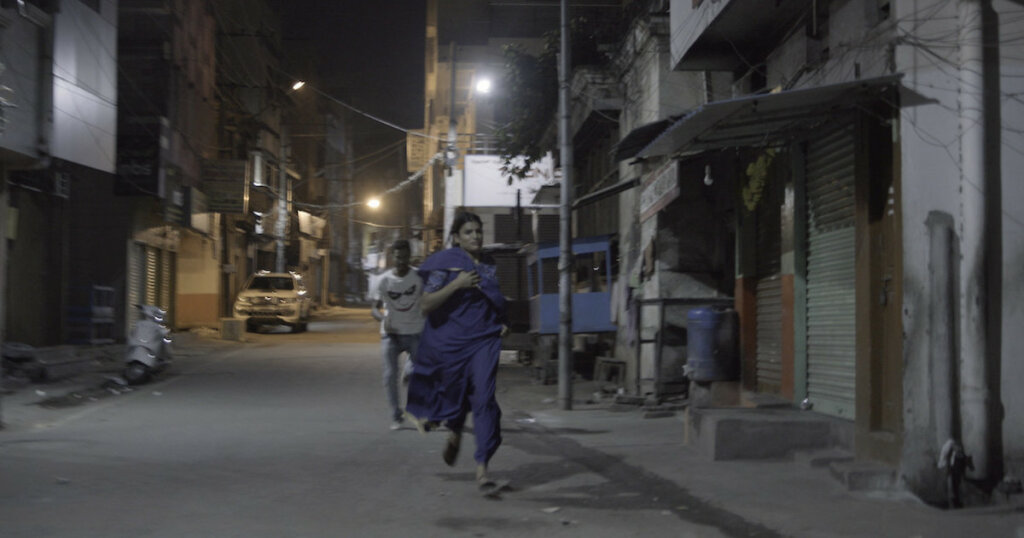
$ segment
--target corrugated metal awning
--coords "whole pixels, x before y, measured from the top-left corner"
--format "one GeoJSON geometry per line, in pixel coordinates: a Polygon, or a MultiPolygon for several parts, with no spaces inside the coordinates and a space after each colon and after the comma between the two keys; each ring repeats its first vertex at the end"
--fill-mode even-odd
{"type": "Polygon", "coordinates": [[[630,131],[627,136],[620,140],[614,147],[615,155],[615,160],[619,161],[633,157],[643,149],[668,128],[683,116],[677,115],[665,119],[645,124],[630,131]]]}
{"type": "Polygon", "coordinates": [[[900,74],[835,84],[755,95],[709,103],[699,107],[672,123],[634,155],[639,158],[682,153],[691,153],[727,147],[763,146],[794,138],[832,119],[837,114],[871,100],[880,98],[886,90],[897,87],[901,90],[900,103],[905,106],[927,102],[923,97],[898,85],[900,74]]]}

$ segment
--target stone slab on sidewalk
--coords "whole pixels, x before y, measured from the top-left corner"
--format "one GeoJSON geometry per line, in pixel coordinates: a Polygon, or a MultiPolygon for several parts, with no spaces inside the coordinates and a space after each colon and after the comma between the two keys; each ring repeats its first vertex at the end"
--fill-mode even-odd
{"type": "Polygon", "coordinates": [[[692,408],[687,409],[686,418],[687,442],[708,459],[717,461],[741,459],[766,459],[791,457],[794,451],[835,447],[840,437],[833,432],[837,425],[821,416],[796,410],[753,408],[692,408]]]}

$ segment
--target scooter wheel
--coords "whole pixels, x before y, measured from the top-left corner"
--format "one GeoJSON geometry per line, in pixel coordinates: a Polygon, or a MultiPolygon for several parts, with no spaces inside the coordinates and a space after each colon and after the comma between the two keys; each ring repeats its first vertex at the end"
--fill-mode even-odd
{"type": "Polygon", "coordinates": [[[143,363],[135,361],[127,365],[122,375],[129,384],[140,384],[146,382],[151,375],[151,369],[143,363]]]}

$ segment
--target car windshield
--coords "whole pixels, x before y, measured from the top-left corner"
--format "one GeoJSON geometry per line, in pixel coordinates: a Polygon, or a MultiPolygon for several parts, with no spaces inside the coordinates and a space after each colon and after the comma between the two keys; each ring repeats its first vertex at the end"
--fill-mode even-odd
{"type": "Polygon", "coordinates": [[[288,277],[258,276],[253,278],[248,288],[252,290],[270,291],[277,290],[294,290],[293,278],[288,277]]]}

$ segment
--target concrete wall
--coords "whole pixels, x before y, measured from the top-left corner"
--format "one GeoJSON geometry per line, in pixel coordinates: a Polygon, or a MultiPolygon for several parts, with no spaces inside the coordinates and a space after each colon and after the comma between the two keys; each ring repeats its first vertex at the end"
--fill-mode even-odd
{"type": "MultiPolygon", "coordinates": [[[[894,15],[901,22],[901,32],[913,38],[896,48],[897,68],[906,74],[902,84],[934,102],[903,109],[899,129],[902,154],[904,274],[905,437],[903,473],[909,484],[923,497],[942,496],[942,485],[934,464],[938,449],[934,428],[936,402],[932,401],[933,350],[929,348],[929,336],[945,333],[949,328],[931,325],[929,314],[936,301],[930,294],[929,238],[925,220],[932,211],[952,218],[956,252],[952,253],[955,280],[970,270],[963,255],[977,251],[978,245],[963,242],[962,192],[978,188],[961,170],[965,130],[960,124],[959,82],[958,3],[930,2],[922,4],[896,3],[894,15]]],[[[1024,44],[1006,38],[1024,31],[1019,3],[997,1],[985,17],[996,33],[986,37],[986,43],[1001,43],[995,56],[986,57],[989,90],[988,111],[1001,119],[1001,125],[992,123],[984,158],[999,165],[989,167],[984,187],[1000,217],[986,222],[986,237],[993,239],[985,300],[989,303],[987,338],[993,360],[989,364],[993,410],[1003,407],[1003,421],[995,420],[995,443],[1001,443],[1006,464],[1019,472],[1024,453],[1024,400],[1018,386],[1024,375],[1024,365],[1017,351],[1024,346],[1024,272],[1024,190],[1019,171],[1024,165],[1024,138],[1018,127],[1024,123],[1024,107],[1012,96],[1022,88],[1024,44]]],[[[955,313],[960,318],[966,290],[958,284],[953,301],[955,313]]],[[[952,355],[959,365],[966,359],[957,347],[952,355]]],[[[958,326],[953,328],[958,343],[966,337],[958,326]]],[[[968,228],[979,223],[967,222],[968,228]]]]}
{"type": "Polygon", "coordinates": [[[54,22],[53,95],[53,133],[51,152],[54,156],[112,174],[115,170],[117,79],[117,1],[103,0],[99,14],[80,2],[63,2],[54,22]]]}
{"type": "Polygon", "coordinates": [[[175,325],[179,328],[186,328],[202,326],[216,326],[219,318],[219,294],[220,264],[215,242],[208,237],[185,230],[181,235],[177,259],[178,266],[176,288],[177,296],[175,318],[175,325]]]}
{"type": "Polygon", "coordinates": [[[1001,1],[993,2],[999,18],[999,35],[997,41],[1007,43],[999,49],[1000,78],[999,82],[1001,129],[1001,186],[1002,282],[995,291],[1001,298],[1001,372],[1000,377],[1002,402],[1005,412],[1002,431],[1004,456],[1009,470],[1019,477],[1024,473],[1024,391],[1020,391],[1020,382],[1024,377],[1024,364],[1020,352],[1024,347],[1024,274],[1024,180],[1020,172],[1024,167],[1024,134],[1019,130],[1024,123],[1024,105],[1018,97],[1024,90],[1024,44],[1013,38],[1024,32],[1024,20],[1020,17],[1024,11],[1018,2],[1001,1]]]}

